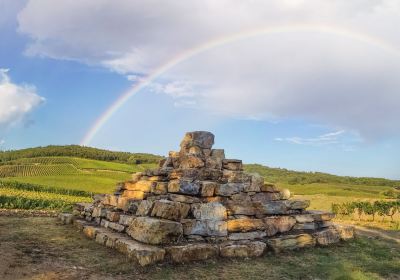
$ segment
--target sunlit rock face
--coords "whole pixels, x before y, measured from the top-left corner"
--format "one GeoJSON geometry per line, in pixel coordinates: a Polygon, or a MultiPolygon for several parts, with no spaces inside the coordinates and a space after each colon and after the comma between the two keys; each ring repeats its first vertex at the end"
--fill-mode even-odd
{"type": "Polygon", "coordinates": [[[330,221],[335,215],[325,212],[304,210],[311,204],[307,200],[290,200],[290,190],[279,190],[274,184],[266,183],[260,175],[244,173],[242,161],[235,159],[226,159],[224,149],[213,149],[214,137],[212,133],[203,131],[187,132],[180,145],[180,150],[168,152],[168,157],[161,160],[158,169],[135,173],[130,181],[118,184],[115,193],[102,196],[90,204],[77,204],[74,211],[74,216],[66,214],[59,215],[64,223],[74,223],[90,238],[124,253],[142,266],[162,261],[181,262],[196,261],[218,256],[223,257],[258,257],[268,250],[276,252],[318,245],[326,245],[351,238],[353,234],[352,228],[334,226],[330,221]]]}

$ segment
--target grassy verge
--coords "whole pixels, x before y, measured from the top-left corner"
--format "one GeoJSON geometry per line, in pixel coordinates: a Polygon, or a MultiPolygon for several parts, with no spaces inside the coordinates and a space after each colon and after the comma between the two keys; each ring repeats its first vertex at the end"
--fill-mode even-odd
{"type": "MultiPolygon", "coordinates": [[[[4,255],[8,254],[5,263],[10,262],[10,267],[3,269],[17,280],[19,275],[12,275],[23,271],[26,278],[42,277],[55,274],[59,279],[128,279],[266,279],[396,279],[400,273],[400,245],[379,240],[363,238],[329,247],[303,250],[278,255],[268,254],[262,258],[229,260],[223,259],[179,265],[160,265],[143,269],[132,264],[123,256],[114,251],[87,239],[72,227],[57,225],[54,218],[30,218],[0,217],[0,253],[4,255]],[[12,261],[14,257],[20,261],[12,261]]],[[[0,268],[0,279],[3,273],[0,268]]]]}

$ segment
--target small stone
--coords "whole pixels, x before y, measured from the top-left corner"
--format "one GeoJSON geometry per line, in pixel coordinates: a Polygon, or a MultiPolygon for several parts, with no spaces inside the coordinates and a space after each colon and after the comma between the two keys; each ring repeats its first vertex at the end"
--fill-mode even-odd
{"type": "Polygon", "coordinates": [[[324,246],[339,242],[340,240],[340,236],[337,230],[330,228],[332,229],[327,229],[314,233],[314,236],[316,239],[317,244],[324,246]]]}
{"type": "Polygon", "coordinates": [[[263,230],[265,229],[265,225],[262,219],[253,219],[247,218],[249,219],[240,219],[228,220],[227,222],[227,226],[228,232],[245,232],[252,231],[263,230]]]}
{"type": "Polygon", "coordinates": [[[341,240],[346,240],[353,239],[354,237],[354,227],[349,225],[339,225],[335,224],[334,227],[337,231],[339,235],[341,240]]]}
{"type": "Polygon", "coordinates": [[[214,196],[215,189],[217,188],[219,184],[215,182],[209,181],[204,181],[202,182],[201,183],[201,196],[204,197],[210,197],[214,196]]]}
{"type": "Polygon", "coordinates": [[[226,220],[227,218],[227,214],[225,206],[218,202],[212,202],[210,203],[192,204],[191,208],[193,215],[197,220],[226,220]]]}
{"type": "Polygon", "coordinates": [[[226,244],[222,244],[220,247],[220,255],[223,257],[243,257],[241,258],[250,257],[257,257],[261,256],[264,252],[266,248],[266,244],[264,242],[258,241],[252,241],[254,242],[250,242],[235,244],[230,243],[226,244]]]}
{"type": "Polygon", "coordinates": [[[83,232],[87,237],[91,239],[95,239],[96,235],[99,231],[99,228],[97,227],[92,226],[88,225],[85,225],[83,228],[83,232]]]}
{"type": "Polygon", "coordinates": [[[137,217],[130,225],[127,231],[128,235],[134,239],[141,242],[151,244],[166,244],[171,243],[177,241],[181,237],[183,233],[182,224],[177,222],[146,217],[137,217]]]}
{"type": "Polygon", "coordinates": [[[290,190],[286,189],[282,189],[280,192],[281,197],[280,199],[286,200],[290,198],[291,195],[290,190]]]}
{"type": "Polygon", "coordinates": [[[167,247],[166,250],[167,254],[170,258],[172,262],[177,263],[184,263],[188,262],[195,261],[205,260],[210,258],[217,257],[219,252],[217,245],[207,244],[188,244],[184,245],[167,247]]]}
{"type": "Polygon", "coordinates": [[[166,200],[158,200],[160,201],[155,201],[154,204],[153,208],[151,212],[151,216],[159,217],[165,219],[178,221],[187,217],[188,213],[189,213],[190,207],[188,204],[166,200]]]}
{"type": "Polygon", "coordinates": [[[108,220],[112,222],[118,222],[120,217],[120,212],[112,211],[107,211],[106,217],[107,219],[108,220]]]}

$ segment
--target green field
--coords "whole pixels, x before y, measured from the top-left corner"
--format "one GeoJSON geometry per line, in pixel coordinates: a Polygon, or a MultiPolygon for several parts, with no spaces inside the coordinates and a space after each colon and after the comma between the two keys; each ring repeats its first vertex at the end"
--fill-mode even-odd
{"type": "MultiPolygon", "coordinates": [[[[148,154],[139,154],[109,151],[77,146],[49,146],[16,151],[0,152],[0,186],[3,199],[3,208],[7,200],[7,208],[18,205],[22,208],[44,209],[49,208],[63,208],[80,199],[86,202],[93,193],[113,193],[116,183],[130,179],[132,173],[150,168],[154,168],[161,157],[148,154]],[[41,187],[41,189],[30,187],[21,192],[20,188],[15,189],[14,181],[21,185],[41,187]],[[69,197],[73,191],[83,191],[85,195],[69,197]],[[14,204],[10,202],[20,197],[32,201],[20,201],[14,204]],[[62,203],[49,204],[50,200],[64,201],[62,203]],[[48,201],[41,204],[37,201],[48,201]]],[[[262,175],[266,182],[273,182],[280,188],[288,188],[294,197],[311,200],[310,209],[316,209],[331,210],[332,203],[344,203],[354,201],[363,201],[388,200],[400,197],[400,182],[379,178],[367,178],[345,177],[317,172],[298,172],[280,168],[272,168],[256,164],[247,164],[244,169],[249,172],[256,172],[262,175]]]]}

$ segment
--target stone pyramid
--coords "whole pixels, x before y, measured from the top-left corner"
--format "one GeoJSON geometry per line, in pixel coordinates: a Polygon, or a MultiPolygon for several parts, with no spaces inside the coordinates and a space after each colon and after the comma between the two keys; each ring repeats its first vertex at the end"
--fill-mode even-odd
{"type": "Polygon", "coordinates": [[[100,243],[124,253],[143,266],[161,261],[182,262],[201,260],[213,257],[258,257],[269,251],[274,252],[318,245],[326,245],[353,237],[353,228],[334,225],[329,221],[335,216],[328,212],[304,210],[310,205],[310,201],[290,199],[290,191],[280,190],[273,184],[266,184],[261,176],[244,172],[241,160],[226,159],[223,149],[212,149],[214,142],[214,136],[211,132],[196,131],[187,133],[181,143],[179,152],[170,152],[168,157],[160,161],[158,169],[133,174],[132,180],[118,184],[116,191],[113,195],[96,196],[92,204],[77,204],[73,214],[61,214],[60,218],[65,223],[74,223],[89,237],[100,243]]]}

